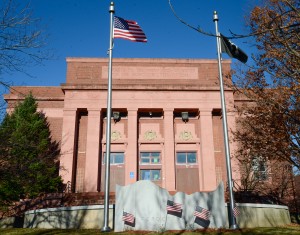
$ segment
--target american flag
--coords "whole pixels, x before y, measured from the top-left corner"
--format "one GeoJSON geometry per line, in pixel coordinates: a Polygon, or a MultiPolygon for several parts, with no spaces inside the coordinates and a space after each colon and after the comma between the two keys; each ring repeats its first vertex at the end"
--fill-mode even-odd
{"type": "Polygon", "coordinates": [[[167,200],[167,208],[166,206],[167,210],[167,213],[172,212],[176,212],[181,213],[182,209],[182,204],[173,202],[174,201],[167,200]]]}
{"type": "Polygon", "coordinates": [[[134,215],[131,214],[127,212],[123,212],[123,216],[122,220],[129,223],[133,224],[134,223],[135,219],[134,215]]]}
{"type": "Polygon", "coordinates": [[[205,220],[209,220],[210,215],[210,211],[206,209],[199,206],[196,206],[194,213],[194,217],[195,216],[199,218],[201,218],[205,220]]]}
{"type": "Polygon", "coordinates": [[[240,213],[240,212],[239,208],[235,205],[234,204],[233,213],[234,217],[236,218],[240,213]]]}
{"type": "Polygon", "coordinates": [[[147,42],[147,40],[146,36],[140,27],[137,22],[130,20],[126,20],[122,18],[114,16],[114,38],[121,38],[137,42],[147,42]]]}

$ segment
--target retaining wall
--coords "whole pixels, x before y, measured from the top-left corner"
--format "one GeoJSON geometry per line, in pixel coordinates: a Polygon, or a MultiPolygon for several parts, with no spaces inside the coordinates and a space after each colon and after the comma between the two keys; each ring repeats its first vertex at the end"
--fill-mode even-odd
{"type": "MultiPolygon", "coordinates": [[[[240,211],[240,215],[237,218],[237,223],[240,228],[244,228],[265,227],[273,227],[286,225],[291,223],[291,220],[289,210],[287,206],[278,205],[264,204],[242,203],[236,203],[236,204],[240,211]]],[[[226,226],[228,227],[228,221],[226,226]]],[[[227,209],[229,207],[226,205],[227,209]]]]}
{"type": "MultiPolygon", "coordinates": [[[[104,207],[101,205],[95,205],[91,206],[82,206],[66,207],[43,209],[29,211],[25,213],[25,219],[12,217],[0,220],[0,228],[24,227],[27,228],[68,228],[91,229],[101,229],[103,226],[103,215],[104,207]]],[[[289,211],[287,206],[263,204],[237,203],[237,205],[241,213],[237,219],[237,223],[240,228],[263,227],[273,227],[286,225],[291,223],[289,211]]],[[[110,204],[109,213],[109,226],[114,229],[114,206],[110,204]]],[[[226,204],[224,208],[228,208],[226,204]]],[[[228,229],[228,222],[226,226],[228,229]]]]}

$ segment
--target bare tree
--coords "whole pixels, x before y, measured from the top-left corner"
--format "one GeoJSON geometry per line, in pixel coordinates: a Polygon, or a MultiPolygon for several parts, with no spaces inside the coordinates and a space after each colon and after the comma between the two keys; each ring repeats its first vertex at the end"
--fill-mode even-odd
{"type": "MultiPolygon", "coordinates": [[[[284,201],[291,198],[293,183],[292,166],[299,174],[300,166],[300,54],[300,2],[296,0],[264,0],[252,9],[248,17],[249,34],[245,35],[234,33],[229,38],[247,38],[252,41],[253,45],[257,49],[257,53],[252,56],[254,63],[244,67],[237,65],[228,78],[228,86],[232,88],[238,101],[235,107],[238,113],[237,124],[237,130],[233,133],[234,139],[239,145],[239,149],[233,154],[240,163],[240,169],[241,177],[238,189],[245,192],[254,192],[258,195],[267,194],[277,201],[284,201]],[[256,170],[260,167],[268,170],[261,178],[256,170]],[[257,159],[266,166],[256,166],[257,159]],[[231,82],[234,77],[234,83],[231,82]]],[[[169,4],[174,14],[179,21],[192,29],[197,31],[203,35],[217,37],[213,34],[205,31],[199,27],[192,26],[177,15],[169,0],[169,4]]]]}
{"type": "Polygon", "coordinates": [[[299,1],[291,0],[269,0],[264,2],[264,5],[255,7],[250,14],[249,26],[252,33],[257,33],[254,38],[258,53],[253,56],[255,65],[244,72],[236,72],[234,76],[238,77],[233,87],[237,93],[239,93],[256,105],[245,105],[237,106],[237,109],[244,118],[240,119],[238,124],[241,128],[235,133],[235,140],[239,142],[240,146],[240,150],[237,154],[242,155],[249,150],[256,155],[261,157],[288,162],[299,172],[300,166],[300,70],[300,5],[299,1]]]}
{"type": "Polygon", "coordinates": [[[266,0],[259,6],[254,7],[249,16],[249,23],[250,35],[253,35],[253,44],[258,51],[252,56],[254,63],[249,68],[238,70],[237,66],[233,74],[236,79],[232,87],[235,91],[235,95],[241,101],[235,107],[239,115],[237,122],[238,129],[233,133],[234,139],[239,145],[239,149],[234,153],[240,164],[241,179],[239,190],[261,196],[268,196],[271,200],[286,204],[298,211],[294,193],[294,173],[299,173],[300,167],[300,62],[300,2],[295,0],[266,0]],[[255,175],[257,169],[254,163],[255,158],[265,163],[266,173],[264,179],[255,175]]]}
{"type": "Polygon", "coordinates": [[[25,72],[27,66],[41,63],[44,60],[49,58],[49,55],[46,50],[42,50],[46,45],[46,38],[44,32],[39,27],[40,19],[34,18],[29,2],[21,1],[22,3],[12,0],[2,0],[0,8],[0,77],[5,73],[10,73],[18,71],[25,72]]]}
{"type": "MultiPolygon", "coordinates": [[[[4,78],[8,74],[12,74],[16,72],[20,72],[25,74],[30,77],[32,77],[32,75],[28,73],[28,67],[37,65],[41,65],[44,60],[47,60],[52,58],[50,51],[46,49],[47,43],[47,36],[40,24],[41,20],[34,17],[30,4],[30,1],[2,0],[0,6],[0,91],[1,95],[9,89],[14,82],[4,78]]],[[[0,100],[0,123],[5,114],[6,104],[2,97],[0,100]]]]}

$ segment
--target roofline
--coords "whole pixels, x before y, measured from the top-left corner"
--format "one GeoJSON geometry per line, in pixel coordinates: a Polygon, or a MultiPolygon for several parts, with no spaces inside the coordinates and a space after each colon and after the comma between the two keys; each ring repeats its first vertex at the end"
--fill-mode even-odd
{"type": "MultiPolygon", "coordinates": [[[[127,62],[125,63],[132,62],[141,62],[141,63],[145,62],[150,63],[148,62],[155,63],[183,63],[181,64],[187,63],[191,64],[206,63],[218,63],[217,59],[190,59],[170,58],[113,58],[113,61],[121,63],[122,62],[127,62]]],[[[104,62],[108,62],[108,58],[101,58],[81,57],[66,57],[66,62],[93,62],[97,63],[104,62]]],[[[225,59],[221,61],[223,62],[221,63],[230,64],[232,60],[230,59],[225,59]]]]}

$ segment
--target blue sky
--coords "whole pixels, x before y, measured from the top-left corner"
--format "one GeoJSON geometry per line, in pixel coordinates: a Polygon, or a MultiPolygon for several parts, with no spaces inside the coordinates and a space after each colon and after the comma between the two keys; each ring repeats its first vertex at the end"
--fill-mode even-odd
{"type": "MultiPolygon", "coordinates": [[[[57,86],[65,82],[66,70],[66,57],[107,57],[107,51],[109,44],[109,16],[108,9],[111,1],[107,0],[31,0],[31,7],[35,17],[41,18],[44,32],[48,34],[48,48],[52,50],[55,59],[44,62],[43,66],[30,67],[26,70],[34,77],[29,77],[21,73],[16,73],[6,76],[5,81],[9,80],[15,85],[40,86],[57,86]]],[[[187,58],[200,59],[204,58],[217,59],[215,38],[203,35],[189,28],[180,22],[173,14],[169,6],[168,0],[115,0],[115,15],[123,18],[137,21],[145,33],[148,39],[148,43],[137,43],[121,39],[115,39],[113,54],[113,58],[187,58]]],[[[219,18],[219,31],[226,36],[230,36],[230,30],[240,34],[247,33],[244,17],[249,13],[254,1],[228,0],[171,0],[172,4],[179,16],[195,27],[200,26],[204,31],[215,33],[215,26],[213,20],[213,11],[217,10],[219,18]]],[[[250,56],[252,48],[245,39],[233,40],[238,45],[250,56]]],[[[226,54],[222,58],[229,58],[226,54]]]]}

